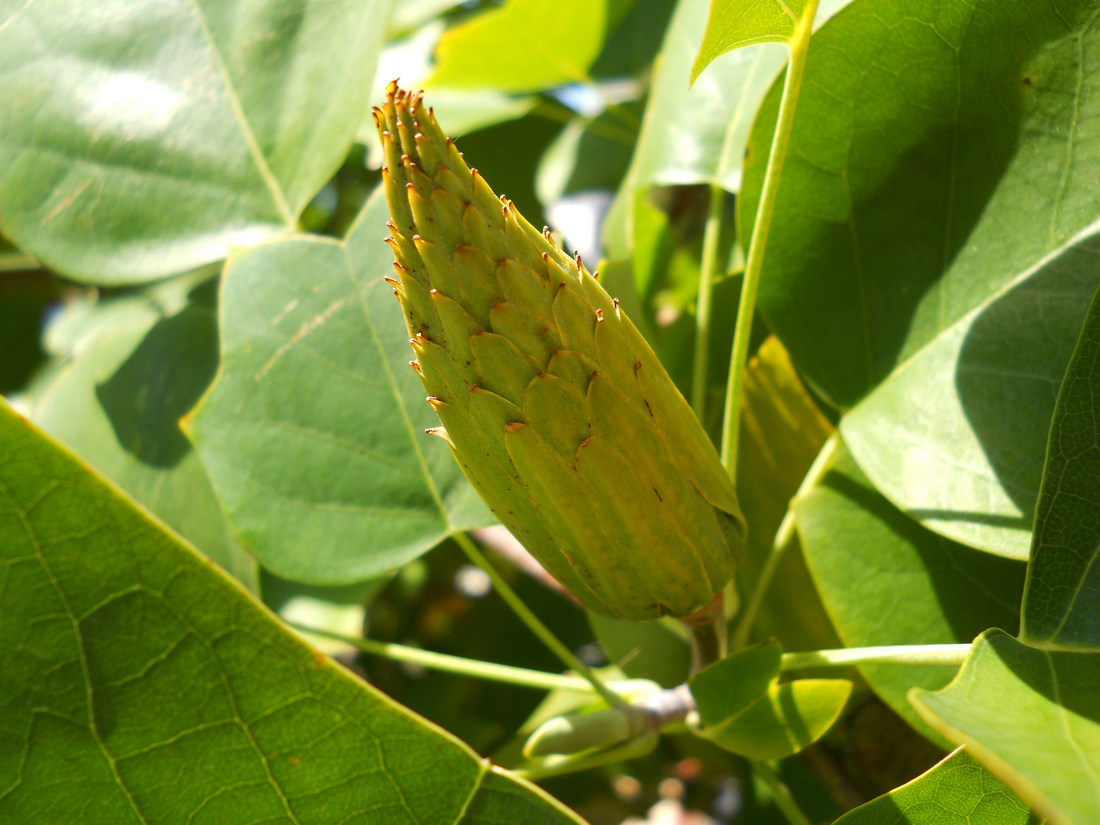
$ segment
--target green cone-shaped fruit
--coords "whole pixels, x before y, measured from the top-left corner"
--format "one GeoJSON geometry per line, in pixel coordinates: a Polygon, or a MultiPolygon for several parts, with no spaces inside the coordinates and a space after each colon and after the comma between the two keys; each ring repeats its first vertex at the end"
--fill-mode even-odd
{"type": "Polygon", "coordinates": [[[397,275],[392,281],[405,315],[418,371],[449,442],[466,475],[499,518],[546,568],[585,605],[604,615],[633,620],[690,615],[708,604],[733,575],[745,530],[734,488],[696,417],[638,331],[582,264],[556,247],[548,232],[537,231],[469,167],[420,100],[391,84],[385,105],[374,112],[386,158],[383,176],[392,219],[389,225],[397,275]]]}

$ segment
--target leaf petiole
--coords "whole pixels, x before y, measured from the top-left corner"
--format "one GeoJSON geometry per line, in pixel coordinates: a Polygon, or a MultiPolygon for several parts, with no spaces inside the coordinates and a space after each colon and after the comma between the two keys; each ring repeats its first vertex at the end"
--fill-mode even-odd
{"type": "Polygon", "coordinates": [[[752,322],[762,265],[784,160],[791,133],[818,0],[809,0],[788,42],[789,58],[782,96],[757,212],[751,235],[734,333],[723,421],[724,425],[721,452],[722,463],[736,483],[741,397],[750,341],[752,322]]]}
{"type": "MultiPolygon", "coordinates": [[[[469,659],[390,642],[348,636],[297,622],[287,621],[288,625],[303,632],[345,643],[369,654],[395,661],[418,665],[425,668],[546,691],[561,690],[582,693],[593,693],[594,689],[589,681],[581,677],[564,675],[469,659]]],[[[624,687],[615,682],[609,682],[609,686],[624,687]]]]}
{"type": "Polygon", "coordinates": [[[789,653],[784,653],[781,660],[781,671],[814,668],[843,667],[860,664],[931,665],[961,666],[972,649],[971,643],[953,644],[876,646],[789,653]]]}
{"type": "Polygon", "coordinates": [[[469,536],[459,531],[452,536],[472,562],[484,571],[489,577],[495,589],[518,617],[568,668],[580,674],[612,708],[626,705],[625,700],[607,686],[594,671],[578,659],[538,618],[523,602],[507,582],[491,564],[469,536]]]}

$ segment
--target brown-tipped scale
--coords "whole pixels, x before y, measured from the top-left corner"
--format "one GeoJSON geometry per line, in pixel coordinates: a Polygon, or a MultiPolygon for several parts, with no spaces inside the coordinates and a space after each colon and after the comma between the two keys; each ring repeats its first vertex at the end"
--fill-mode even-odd
{"type": "Polygon", "coordinates": [[[385,104],[374,112],[385,156],[383,179],[392,218],[390,243],[396,259],[395,291],[404,311],[418,374],[444,427],[432,433],[445,436],[465,474],[496,514],[546,569],[588,607],[605,615],[634,620],[689,615],[708,605],[733,575],[746,530],[734,489],[698,420],[636,328],[580,261],[557,248],[549,234],[531,226],[508,199],[496,197],[477,170],[471,170],[420,99],[390,84],[385,104]]]}

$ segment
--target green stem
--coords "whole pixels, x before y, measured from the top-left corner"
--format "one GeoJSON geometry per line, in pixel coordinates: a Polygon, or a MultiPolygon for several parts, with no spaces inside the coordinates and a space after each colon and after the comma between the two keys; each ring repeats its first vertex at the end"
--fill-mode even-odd
{"type": "Polygon", "coordinates": [[[469,659],[398,644],[353,637],[291,621],[286,623],[300,631],[348,644],[367,653],[391,660],[418,665],[426,668],[541,690],[561,690],[584,693],[593,693],[593,687],[586,679],[469,659]]]}
{"type": "Polygon", "coordinates": [[[776,805],[791,825],[812,825],[807,816],[802,812],[790,791],[772,767],[766,763],[752,760],[751,766],[755,774],[770,790],[776,805]]]}
{"type": "Polygon", "coordinates": [[[718,266],[722,217],[725,193],[722,187],[711,184],[709,209],[704,231],[697,305],[691,403],[698,420],[704,421],[713,282],[718,266]]]}
{"type": "Polygon", "coordinates": [[[972,644],[933,644],[929,645],[912,645],[880,646],[788,653],[782,654],[781,667],[782,671],[816,668],[845,667],[858,664],[936,665],[957,666],[962,664],[971,651],[972,644]]]}
{"type": "Polygon", "coordinates": [[[835,431],[825,443],[807,472],[776,533],[770,550],[755,584],[750,600],[739,616],[731,640],[732,650],[739,650],[748,644],[753,625],[768,589],[780,562],[795,533],[795,522],[792,505],[817,484],[831,466],[842,441],[835,431]]]}
{"type": "Polygon", "coordinates": [[[599,695],[612,707],[623,706],[627,703],[606,685],[593,670],[578,659],[537,617],[522,601],[506,581],[492,565],[466,533],[458,532],[453,537],[472,562],[486,572],[497,592],[531,631],[570,669],[574,670],[590,683],[599,695]]]}
{"type": "Polygon", "coordinates": [[[744,373],[747,360],[758,285],[782,170],[792,128],[818,0],[809,0],[789,42],[789,58],[782,96],[744,273],[732,348],[724,414],[724,427],[721,455],[723,464],[732,478],[736,481],[741,399],[744,373]]]}

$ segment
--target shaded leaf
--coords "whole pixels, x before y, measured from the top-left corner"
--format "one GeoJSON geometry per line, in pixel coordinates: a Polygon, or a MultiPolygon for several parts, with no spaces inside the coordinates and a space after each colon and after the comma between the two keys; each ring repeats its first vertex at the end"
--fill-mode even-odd
{"type": "MultiPolygon", "coordinates": [[[[750,527],[746,547],[746,559],[738,575],[743,601],[747,600],[771,551],[777,532],[804,477],[832,430],[798,379],[782,344],[773,336],[764,341],[747,365],[743,386],[742,423],[737,475],[739,500],[750,527]]],[[[784,551],[755,621],[756,639],[775,635],[787,650],[827,649],[841,646],[828,618],[807,567],[796,533],[784,551]]]]}
{"type": "Polygon", "coordinates": [[[132,503],[0,404],[0,547],[4,585],[0,590],[0,638],[8,655],[0,680],[0,819],[11,822],[85,822],[91,810],[98,821],[118,823],[328,823],[368,817],[388,822],[580,823],[578,819],[537,789],[484,762],[456,739],[420,719],[298,641],[228,579],[135,508],[132,503]]]}
{"type": "MultiPolygon", "coordinates": [[[[1024,565],[982,553],[950,541],[924,528],[896,509],[876,491],[844,451],[818,485],[796,501],[795,510],[806,561],[836,631],[845,644],[852,647],[903,644],[965,643],[992,625],[1016,629],[1025,571],[1024,565]]],[[[945,685],[956,672],[955,666],[861,665],[860,672],[886,704],[925,734],[932,735],[905,700],[906,691],[914,685],[934,689],[945,685]]]]}
{"type": "Polygon", "coordinates": [[[332,586],[379,576],[427,551],[453,531],[491,523],[491,516],[463,477],[446,444],[423,431],[439,424],[409,363],[411,352],[401,311],[383,277],[392,272],[392,253],[382,241],[388,216],[384,198],[376,192],[344,242],[301,236],[265,244],[234,254],[227,264],[222,293],[222,366],[214,386],[194,414],[190,432],[230,518],[245,544],[268,567],[285,578],[332,586]]]}
{"type": "Polygon", "coordinates": [[[863,805],[839,818],[833,825],[942,825],[946,822],[957,822],[961,825],[1038,825],[1039,821],[1007,786],[990,773],[963,749],[958,749],[931,769],[902,787],[863,805]]]}
{"type": "Polygon", "coordinates": [[[925,720],[952,741],[961,744],[1051,823],[1080,825],[1100,821],[1100,691],[1100,655],[1092,653],[1052,652],[1031,648],[999,630],[989,630],[977,640],[961,672],[945,689],[935,692],[914,688],[909,698],[925,720]]]}
{"type": "Polygon", "coordinates": [[[590,624],[609,661],[617,666],[630,678],[651,680],[666,688],[672,688],[684,682],[691,666],[691,649],[684,626],[679,621],[667,619],[643,622],[621,620],[586,611],[590,624]]]}
{"type": "Polygon", "coordinates": [[[0,90],[0,193],[2,230],[21,247],[70,277],[110,284],[154,279],[223,258],[231,244],[245,244],[292,227],[299,212],[343,160],[368,104],[363,93],[373,75],[389,0],[344,5],[308,0],[266,0],[262,2],[111,1],[70,4],[8,2],[0,10],[0,69],[6,79],[0,90]]]}
{"type": "MultiPolygon", "coordinates": [[[[86,308],[81,314],[85,333],[53,377],[37,389],[31,403],[32,420],[68,446],[252,590],[258,587],[256,563],[238,543],[204,468],[177,423],[205,391],[217,368],[217,331],[214,310],[192,303],[158,308],[152,295],[110,301],[86,308]]],[[[75,320],[65,319],[74,330],[75,320]]]]}
{"type": "Polygon", "coordinates": [[[856,460],[884,494],[926,526],[956,540],[1012,558],[1026,560],[1032,538],[1032,520],[1041,477],[1048,428],[1058,390],[1089,301],[1100,279],[1095,260],[1100,252],[1100,234],[1095,234],[1051,256],[1038,268],[944,331],[845,416],[840,428],[856,460]]]}
{"type": "MultiPolygon", "coordinates": [[[[21,389],[46,357],[40,339],[41,326],[50,303],[59,299],[63,290],[61,281],[40,271],[16,272],[4,271],[0,260],[0,350],[6,355],[0,362],[0,393],[11,394],[21,389]]],[[[5,246],[0,238],[0,257],[4,254],[5,246]]]]}
{"type": "MultiPolygon", "coordinates": [[[[820,29],[811,48],[762,275],[759,306],[799,369],[828,400],[844,409],[855,405],[892,373],[865,415],[842,428],[859,462],[891,500],[941,533],[1001,554],[1024,559],[1038,476],[1033,470],[1058,380],[1084,309],[1069,293],[1096,286],[1096,269],[1082,267],[1092,245],[1075,250],[1070,241],[1100,214],[1100,193],[1088,182],[1100,163],[1091,130],[1077,128],[1100,106],[1092,88],[1100,81],[1079,63],[1100,37],[1092,22],[1094,3],[1078,0],[1063,7],[957,0],[934,7],[888,1],[855,3],[820,29]],[[1028,340],[1007,353],[1000,338],[983,339],[1009,319],[1028,340]],[[1011,318],[1016,302],[1028,302],[1025,317],[1011,318]]],[[[740,225],[753,221],[780,92],[776,84],[763,104],[750,141],[740,225]]]]}
{"type": "Polygon", "coordinates": [[[1096,413],[1100,408],[1100,290],[1093,299],[1070,364],[1063,381],[1054,413],[1036,518],[1036,528],[1024,601],[1021,639],[1027,642],[1096,649],[1100,646],[1100,419],[1096,413]]]}
{"type": "MultiPolygon", "coordinates": [[[[724,57],[691,83],[691,67],[705,30],[708,0],[680,0],[669,26],[654,73],[640,136],[626,177],[603,229],[610,257],[625,257],[649,238],[643,217],[637,214],[636,194],[653,186],[676,186],[711,183],[734,193],[740,191],[745,147],[756,109],[786,59],[786,49],[774,44],[746,47],[724,57]]],[[[846,4],[849,0],[823,0],[818,15],[819,22],[846,4]]]]}

